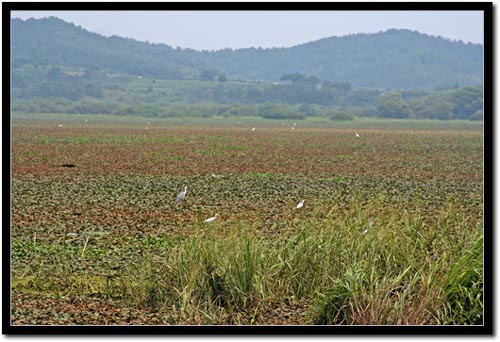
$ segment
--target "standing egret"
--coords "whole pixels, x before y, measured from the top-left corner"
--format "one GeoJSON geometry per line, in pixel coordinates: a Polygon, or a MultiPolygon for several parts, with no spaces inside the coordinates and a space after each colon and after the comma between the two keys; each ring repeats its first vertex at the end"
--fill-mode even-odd
{"type": "Polygon", "coordinates": [[[187,191],[187,186],[185,186],[184,190],[179,193],[176,198],[176,202],[177,204],[181,202],[185,198],[187,191]]]}
{"type": "Polygon", "coordinates": [[[209,218],[203,221],[205,223],[209,223],[214,221],[218,216],[218,214],[215,214],[215,216],[209,218]]]}
{"type": "Polygon", "coordinates": [[[298,209],[302,208],[304,204],[304,200],[301,201],[301,202],[297,204],[296,209],[298,209]]]}
{"type": "Polygon", "coordinates": [[[358,138],[361,136],[357,133],[355,133],[355,136],[358,138]]]}

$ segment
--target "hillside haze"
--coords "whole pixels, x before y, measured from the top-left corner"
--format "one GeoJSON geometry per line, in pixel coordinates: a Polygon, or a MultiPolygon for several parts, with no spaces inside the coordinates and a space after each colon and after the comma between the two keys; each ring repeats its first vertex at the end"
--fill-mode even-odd
{"type": "Polygon", "coordinates": [[[52,17],[45,19],[12,19],[12,63],[14,68],[25,63],[92,68],[162,79],[198,79],[203,72],[211,71],[223,74],[228,78],[272,82],[278,81],[282,75],[296,72],[317,77],[321,80],[335,82],[349,82],[352,86],[397,89],[411,89],[475,85],[483,84],[483,46],[479,44],[463,43],[407,30],[393,30],[372,34],[356,34],[339,37],[331,37],[287,48],[267,48],[226,49],[217,51],[198,51],[191,49],[173,48],[165,44],[154,44],[116,36],[106,37],[86,30],[57,18],[52,17]]]}

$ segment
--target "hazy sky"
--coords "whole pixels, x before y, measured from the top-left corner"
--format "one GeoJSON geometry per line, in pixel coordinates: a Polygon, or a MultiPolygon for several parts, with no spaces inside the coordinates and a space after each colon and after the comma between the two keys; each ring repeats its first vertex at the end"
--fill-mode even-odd
{"type": "Polygon", "coordinates": [[[483,43],[483,11],[62,11],[14,11],[11,16],[26,19],[31,17],[38,18],[54,16],[83,27],[87,30],[105,35],[116,35],[149,42],[164,43],[174,47],[215,50],[228,47],[232,48],[255,47],[287,47],[331,36],[339,36],[354,33],[373,33],[393,28],[414,30],[424,33],[466,42],[483,43]]]}

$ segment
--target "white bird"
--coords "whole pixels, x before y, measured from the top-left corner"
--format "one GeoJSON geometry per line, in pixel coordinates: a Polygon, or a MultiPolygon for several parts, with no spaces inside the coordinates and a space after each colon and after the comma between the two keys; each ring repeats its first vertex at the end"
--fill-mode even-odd
{"type": "Polygon", "coordinates": [[[184,190],[179,193],[176,198],[176,202],[177,204],[181,202],[185,198],[187,191],[187,186],[185,186],[184,190]]]}
{"type": "Polygon", "coordinates": [[[293,126],[296,126],[296,123],[294,121],[293,126]]]}
{"type": "Polygon", "coordinates": [[[294,127],[290,128],[293,130],[296,128],[294,127]]]}
{"type": "Polygon", "coordinates": [[[361,136],[357,133],[355,133],[355,136],[359,138],[361,136]]]}
{"type": "Polygon", "coordinates": [[[301,202],[297,204],[296,209],[301,209],[299,208],[303,207],[304,203],[304,200],[301,201],[301,202]]]}
{"type": "Polygon", "coordinates": [[[215,214],[215,216],[209,218],[203,221],[205,223],[209,223],[214,221],[218,216],[218,214],[215,214]]]}
{"type": "Polygon", "coordinates": [[[58,125],[59,127],[63,127],[63,125],[61,124],[58,125]]]}
{"type": "Polygon", "coordinates": [[[373,222],[369,222],[369,223],[368,227],[365,227],[365,228],[362,232],[363,235],[367,234],[368,231],[370,231],[368,230],[372,228],[373,222]]]}
{"type": "Polygon", "coordinates": [[[86,122],[89,120],[85,119],[85,123],[86,122]]]}
{"type": "Polygon", "coordinates": [[[256,128],[254,128],[256,127],[252,128],[252,131],[255,131],[256,128]]]}

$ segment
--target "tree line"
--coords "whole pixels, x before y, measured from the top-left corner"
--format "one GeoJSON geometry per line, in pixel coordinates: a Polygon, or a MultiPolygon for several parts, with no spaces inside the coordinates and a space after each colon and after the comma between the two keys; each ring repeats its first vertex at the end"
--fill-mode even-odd
{"type": "Polygon", "coordinates": [[[14,109],[19,111],[36,112],[110,114],[156,116],[162,117],[191,115],[183,112],[189,106],[169,105],[173,103],[201,103],[203,106],[194,106],[195,110],[190,110],[196,116],[204,116],[197,108],[212,104],[220,109],[205,115],[221,115],[227,112],[233,115],[260,116],[273,119],[288,118],[298,119],[308,116],[332,116],[336,119],[347,119],[358,116],[397,118],[419,118],[444,120],[459,119],[482,120],[483,92],[482,87],[456,87],[443,90],[427,91],[420,90],[386,91],[379,89],[355,89],[347,82],[335,82],[323,81],[316,77],[295,72],[282,75],[279,84],[269,84],[249,83],[244,87],[238,86],[233,82],[224,79],[223,74],[211,73],[200,73],[200,83],[193,82],[189,87],[183,88],[182,93],[162,100],[162,96],[155,95],[155,91],[160,91],[155,79],[145,79],[141,86],[145,88],[141,93],[129,78],[120,78],[114,81],[106,78],[104,71],[96,67],[69,72],[57,67],[41,69],[19,69],[14,71],[12,80],[14,109]],[[126,106],[118,100],[117,94],[123,94],[134,101],[134,105],[126,106]]]}

